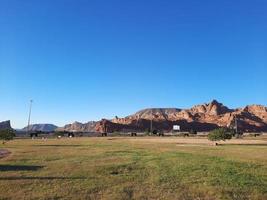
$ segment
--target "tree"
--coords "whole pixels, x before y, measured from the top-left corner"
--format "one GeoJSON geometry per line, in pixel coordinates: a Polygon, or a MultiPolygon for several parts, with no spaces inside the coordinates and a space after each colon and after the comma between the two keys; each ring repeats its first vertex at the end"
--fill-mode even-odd
{"type": "MultiPolygon", "coordinates": [[[[228,139],[231,139],[232,138],[232,134],[231,133],[226,130],[228,129],[223,128],[219,128],[217,129],[216,129],[212,131],[208,134],[208,139],[212,141],[218,141],[222,140],[224,141],[228,139]]],[[[216,145],[218,144],[216,143],[215,143],[216,145]]]]}
{"type": "Polygon", "coordinates": [[[3,140],[3,144],[7,143],[5,142],[11,140],[15,137],[15,133],[14,130],[10,129],[5,129],[7,130],[0,130],[0,140],[3,140]]]}

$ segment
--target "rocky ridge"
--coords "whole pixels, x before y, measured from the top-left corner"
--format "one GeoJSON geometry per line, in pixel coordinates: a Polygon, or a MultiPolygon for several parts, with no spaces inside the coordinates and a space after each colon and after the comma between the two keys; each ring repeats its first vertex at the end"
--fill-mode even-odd
{"type": "Polygon", "coordinates": [[[69,124],[57,130],[59,130],[89,132],[107,132],[122,131],[126,132],[131,131],[144,131],[149,129],[152,121],[153,129],[165,131],[171,131],[174,124],[175,125],[179,125],[183,131],[188,131],[192,129],[199,131],[209,131],[218,127],[233,127],[237,120],[238,129],[246,132],[261,131],[267,131],[267,107],[260,105],[250,105],[243,108],[231,109],[215,100],[213,100],[209,103],[206,103],[194,106],[188,109],[170,108],[158,108],[144,109],[126,117],[122,118],[116,117],[111,120],[104,119],[97,122],[90,122],[83,124],[75,121],[73,124],[69,124]]]}

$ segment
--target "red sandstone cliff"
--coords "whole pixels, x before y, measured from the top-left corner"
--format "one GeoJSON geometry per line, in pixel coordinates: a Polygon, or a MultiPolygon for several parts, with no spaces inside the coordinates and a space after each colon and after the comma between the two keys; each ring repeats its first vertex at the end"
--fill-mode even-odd
{"type": "Polygon", "coordinates": [[[92,131],[101,132],[128,131],[132,130],[141,131],[149,130],[151,121],[153,121],[153,128],[159,130],[170,131],[175,124],[180,125],[182,130],[187,131],[191,129],[194,129],[198,131],[209,131],[218,127],[227,127],[234,126],[236,118],[239,130],[246,131],[267,131],[267,107],[260,105],[252,105],[236,109],[231,109],[214,100],[209,103],[194,106],[189,109],[167,108],[155,108],[142,110],[132,115],[122,118],[117,117],[111,120],[102,120],[98,122],[89,122],[85,124],[77,123],[67,125],[62,129],[67,130],[85,131],[94,132],[92,131]]]}

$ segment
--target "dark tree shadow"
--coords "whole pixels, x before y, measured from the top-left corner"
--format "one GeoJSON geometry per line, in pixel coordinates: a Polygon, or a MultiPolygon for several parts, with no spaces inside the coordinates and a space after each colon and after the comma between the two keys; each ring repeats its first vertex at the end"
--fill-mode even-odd
{"type": "Polygon", "coordinates": [[[9,176],[7,177],[0,177],[0,180],[8,180],[6,181],[13,180],[77,180],[81,179],[79,180],[86,179],[83,177],[55,177],[51,176],[45,177],[31,177],[25,176],[17,177],[9,176]]]}
{"type": "Polygon", "coordinates": [[[221,146],[267,146],[267,144],[249,144],[243,143],[245,144],[239,143],[241,144],[218,144],[221,146]]]}
{"type": "Polygon", "coordinates": [[[11,152],[5,149],[0,149],[0,158],[3,158],[9,155],[10,153],[11,155],[11,152]]]}
{"type": "Polygon", "coordinates": [[[26,165],[0,165],[0,171],[36,171],[44,167],[42,166],[26,165]]]}
{"type": "Polygon", "coordinates": [[[62,144],[58,145],[54,145],[40,144],[35,144],[31,146],[45,147],[76,147],[87,146],[89,145],[72,145],[64,144],[60,145],[62,144]]]}

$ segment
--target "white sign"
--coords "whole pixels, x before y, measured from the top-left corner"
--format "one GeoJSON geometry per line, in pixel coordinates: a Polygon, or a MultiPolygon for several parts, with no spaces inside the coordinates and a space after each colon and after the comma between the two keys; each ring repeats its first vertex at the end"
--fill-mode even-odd
{"type": "Polygon", "coordinates": [[[173,125],[173,130],[180,131],[180,126],[178,125],[173,125]]]}

